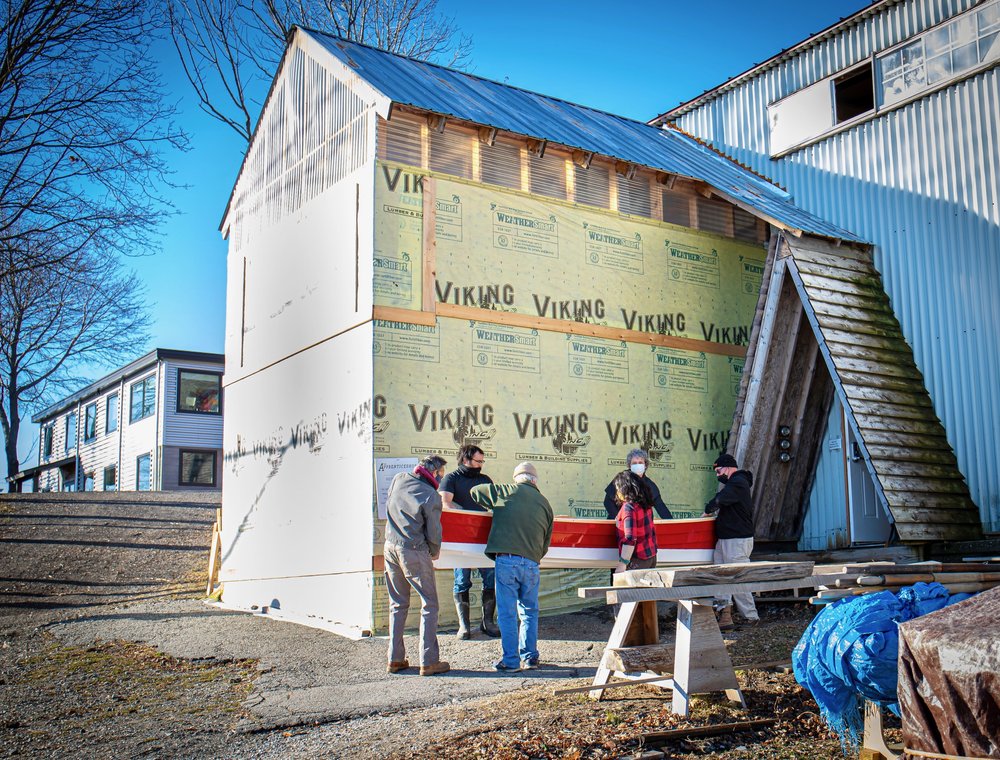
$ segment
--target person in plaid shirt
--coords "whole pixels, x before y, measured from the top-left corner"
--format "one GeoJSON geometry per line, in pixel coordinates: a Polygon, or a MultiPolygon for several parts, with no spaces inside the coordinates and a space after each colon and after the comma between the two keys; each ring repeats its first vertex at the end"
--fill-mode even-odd
{"type": "Polygon", "coordinates": [[[657,546],[652,503],[653,499],[649,489],[640,477],[627,469],[616,476],[614,482],[616,501],[620,506],[616,519],[616,528],[619,551],[619,559],[614,572],[616,573],[628,570],[655,568],[657,558],[657,546]]]}

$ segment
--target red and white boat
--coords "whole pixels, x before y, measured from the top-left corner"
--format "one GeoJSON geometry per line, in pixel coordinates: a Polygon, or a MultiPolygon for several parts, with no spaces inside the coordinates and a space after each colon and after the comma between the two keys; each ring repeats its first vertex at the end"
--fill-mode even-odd
{"type": "MultiPolygon", "coordinates": [[[[556,516],[549,550],[541,562],[541,568],[613,568],[619,556],[614,521],[556,516]]],[[[488,567],[494,564],[484,553],[491,525],[491,513],[445,508],[442,512],[443,541],[440,557],[434,564],[438,569],[488,567]]],[[[658,547],[657,566],[712,564],[715,542],[714,517],[655,520],[658,547]]]]}

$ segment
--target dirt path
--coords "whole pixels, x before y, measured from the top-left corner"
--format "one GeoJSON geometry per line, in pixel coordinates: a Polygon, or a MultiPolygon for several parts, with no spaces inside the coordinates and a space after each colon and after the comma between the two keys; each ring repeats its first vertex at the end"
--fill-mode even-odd
{"type": "MultiPolygon", "coordinates": [[[[537,671],[501,676],[490,670],[499,644],[485,637],[462,642],[442,631],[442,655],[454,669],[443,677],[384,674],[385,640],[350,641],[331,633],[261,617],[222,611],[201,601],[214,501],[162,495],[109,502],[83,494],[0,498],[0,717],[0,756],[223,756],[237,758],[335,757],[615,757],[637,751],[640,731],[683,725],[670,713],[665,691],[636,686],[614,692],[600,705],[580,696],[552,696],[555,687],[586,683],[592,676],[612,623],[605,608],[542,619],[539,633],[544,666],[537,671]]],[[[750,711],[733,710],[719,698],[695,698],[692,720],[698,724],[781,714],[786,722],[780,730],[678,745],[674,756],[751,757],[831,757],[838,747],[815,720],[814,708],[788,675],[751,672],[743,675],[750,711]]],[[[809,610],[774,607],[762,627],[728,638],[735,661],[760,661],[784,658],[808,621],[809,610]]],[[[660,627],[670,639],[670,619],[660,627]]]]}

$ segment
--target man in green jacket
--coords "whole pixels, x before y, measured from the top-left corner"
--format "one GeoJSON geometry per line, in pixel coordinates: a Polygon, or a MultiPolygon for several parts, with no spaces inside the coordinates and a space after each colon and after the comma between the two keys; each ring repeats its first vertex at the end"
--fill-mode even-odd
{"type": "Polygon", "coordinates": [[[549,548],[553,524],[553,512],[548,501],[538,490],[538,472],[532,462],[521,462],[513,472],[513,484],[487,484],[474,486],[469,493],[475,502],[493,512],[492,525],[485,552],[494,561],[497,609],[503,656],[494,666],[495,671],[506,672],[536,668],[539,662],[539,653],[537,649],[538,599],[540,576],[539,563],[549,548]]]}

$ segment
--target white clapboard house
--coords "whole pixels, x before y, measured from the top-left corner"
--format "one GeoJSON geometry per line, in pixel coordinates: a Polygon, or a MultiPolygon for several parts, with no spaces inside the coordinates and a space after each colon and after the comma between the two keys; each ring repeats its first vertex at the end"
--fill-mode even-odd
{"type": "Polygon", "coordinates": [[[224,357],[218,354],[162,349],[156,349],[44,409],[31,420],[40,425],[39,464],[14,476],[17,481],[32,480],[35,491],[91,491],[220,490],[223,416],[222,389],[224,357]]]}

